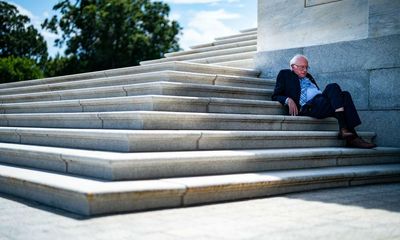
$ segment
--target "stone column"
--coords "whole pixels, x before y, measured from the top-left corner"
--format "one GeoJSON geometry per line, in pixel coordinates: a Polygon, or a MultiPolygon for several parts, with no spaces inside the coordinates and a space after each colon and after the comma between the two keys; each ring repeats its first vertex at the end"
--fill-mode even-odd
{"type": "Polygon", "coordinates": [[[400,0],[258,0],[258,52],[255,58],[256,69],[263,71],[261,76],[275,78],[280,69],[289,68],[289,61],[292,56],[298,53],[306,55],[310,60],[311,72],[316,78],[321,88],[334,81],[338,83],[345,89],[352,93],[354,100],[362,118],[363,123],[359,130],[374,131],[378,134],[377,143],[382,146],[395,146],[400,147],[400,11],[400,0]]]}

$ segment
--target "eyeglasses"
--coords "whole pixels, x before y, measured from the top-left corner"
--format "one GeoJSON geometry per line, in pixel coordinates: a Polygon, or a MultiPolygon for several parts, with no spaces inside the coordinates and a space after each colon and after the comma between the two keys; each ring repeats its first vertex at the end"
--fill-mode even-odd
{"type": "Polygon", "coordinates": [[[292,65],[297,66],[295,67],[301,70],[309,70],[309,66],[302,66],[294,64],[292,65]]]}

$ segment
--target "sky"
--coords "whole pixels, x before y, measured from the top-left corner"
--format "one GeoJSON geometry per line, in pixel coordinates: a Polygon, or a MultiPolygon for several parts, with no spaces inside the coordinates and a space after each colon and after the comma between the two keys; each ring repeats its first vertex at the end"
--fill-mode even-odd
{"type": "MultiPolygon", "coordinates": [[[[217,37],[231,35],[239,33],[239,30],[253,28],[257,26],[257,0],[162,0],[170,5],[171,10],[169,18],[178,21],[180,25],[183,29],[180,38],[180,47],[186,50],[191,46],[211,42],[217,37]]],[[[50,56],[54,56],[59,52],[61,55],[65,49],[54,47],[54,40],[59,36],[41,29],[40,24],[46,19],[58,13],[51,9],[60,0],[7,0],[5,1],[16,6],[21,14],[27,15],[31,19],[31,23],[39,30],[47,42],[49,52],[50,56]]]]}

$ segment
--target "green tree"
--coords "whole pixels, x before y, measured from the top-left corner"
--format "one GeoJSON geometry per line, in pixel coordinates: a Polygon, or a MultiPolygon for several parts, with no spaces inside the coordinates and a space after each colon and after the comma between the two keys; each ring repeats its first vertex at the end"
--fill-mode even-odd
{"type": "Polygon", "coordinates": [[[153,2],[149,0],[75,0],[73,4],[70,0],[62,0],[52,8],[61,12],[61,17],[54,16],[50,19],[45,20],[42,26],[56,33],[61,29],[62,37],[56,40],[56,45],[61,46],[66,43],[66,49],[65,53],[74,64],[78,64],[72,73],[76,72],[100,70],[110,68],[138,65],[139,61],[160,58],[166,52],[179,50],[178,35],[181,29],[178,23],[168,19],[170,9],[168,5],[161,2],[153,2]]]}
{"type": "Polygon", "coordinates": [[[0,58],[0,83],[12,82],[30,79],[35,79],[43,77],[42,71],[35,63],[32,59],[16,57],[10,57],[0,58]]]}
{"type": "Polygon", "coordinates": [[[66,56],[61,56],[58,54],[53,58],[49,58],[49,59],[46,64],[44,71],[44,75],[47,77],[55,76],[66,75],[76,72],[82,72],[86,69],[82,69],[82,67],[79,61],[76,56],[64,57],[66,56]]]}
{"type": "Polygon", "coordinates": [[[16,57],[28,58],[33,60],[42,66],[47,60],[48,55],[46,41],[32,25],[27,25],[31,22],[27,16],[19,14],[19,13],[16,7],[3,1],[0,1],[0,58],[9,57],[11,56],[16,57]]]}

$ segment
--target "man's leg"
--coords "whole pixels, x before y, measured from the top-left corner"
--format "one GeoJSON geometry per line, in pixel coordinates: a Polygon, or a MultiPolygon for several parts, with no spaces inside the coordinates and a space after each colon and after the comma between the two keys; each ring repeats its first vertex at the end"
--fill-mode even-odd
{"type": "Polygon", "coordinates": [[[323,96],[327,98],[331,105],[334,110],[334,117],[338,120],[339,128],[339,137],[346,139],[351,139],[356,137],[354,127],[357,125],[354,125],[355,121],[353,120],[359,116],[356,111],[350,95],[346,93],[346,100],[343,93],[339,85],[334,83],[328,85],[323,92],[323,96]],[[346,104],[349,105],[348,110],[346,104]]]}
{"type": "Polygon", "coordinates": [[[328,84],[324,91],[322,95],[326,96],[335,110],[334,115],[338,120],[340,130],[339,134],[342,138],[346,139],[346,145],[351,147],[366,148],[372,148],[377,146],[371,143],[366,142],[359,137],[355,131],[355,127],[361,124],[359,116],[355,107],[350,93],[341,90],[339,84],[333,83],[335,84],[328,84]]]}
{"type": "Polygon", "coordinates": [[[353,129],[357,126],[361,124],[361,121],[357,111],[354,104],[351,96],[349,92],[345,91],[342,92],[342,97],[343,99],[345,116],[347,125],[349,129],[353,129]]]}
{"type": "Polygon", "coordinates": [[[329,117],[333,117],[335,112],[335,109],[331,106],[330,102],[326,96],[322,95],[317,95],[308,103],[309,107],[306,106],[306,109],[300,113],[301,115],[308,116],[319,119],[323,119],[329,117]]]}

